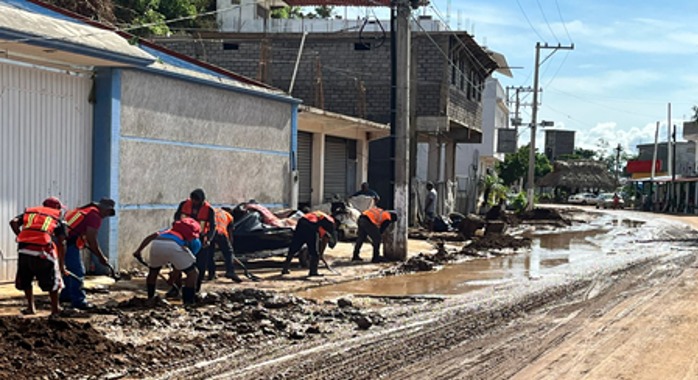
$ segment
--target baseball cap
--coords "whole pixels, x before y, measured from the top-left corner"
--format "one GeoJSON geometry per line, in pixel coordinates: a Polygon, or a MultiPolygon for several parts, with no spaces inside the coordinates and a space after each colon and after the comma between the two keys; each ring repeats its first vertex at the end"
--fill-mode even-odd
{"type": "Polygon", "coordinates": [[[52,196],[45,199],[42,204],[44,207],[48,207],[53,208],[60,210],[65,208],[65,207],[57,197],[52,196]]]}
{"type": "Polygon", "coordinates": [[[114,200],[107,197],[102,197],[98,203],[98,207],[109,210],[109,216],[114,216],[115,214],[115,202],[114,200]]]}

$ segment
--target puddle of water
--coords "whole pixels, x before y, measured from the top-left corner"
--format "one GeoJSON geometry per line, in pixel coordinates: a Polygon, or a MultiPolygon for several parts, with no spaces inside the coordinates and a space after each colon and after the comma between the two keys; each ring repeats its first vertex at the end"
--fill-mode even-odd
{"type": "Polygon", "coordinates": [[[298,293],[297,296],[322,300],[337,298],[348,294],[381,296],[431,295],[448,295],[461,294],[483,288],[506,283],[527,277],[536,278],[553,271],[562,266],[590,260],[595,260],[602,251],[594,242],[599,236],[607,233],[608,229],[594,228],[586,230],[567,231],[560,233],[532,236],[533,242],[531,250],[513,255],[486,259],[477,259],[447,266],[439,271],[355,281],[309,289],[298,293]]]}

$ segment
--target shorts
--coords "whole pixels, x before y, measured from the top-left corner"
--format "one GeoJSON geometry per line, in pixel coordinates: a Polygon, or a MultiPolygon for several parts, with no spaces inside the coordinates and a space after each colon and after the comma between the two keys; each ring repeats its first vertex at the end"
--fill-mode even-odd
{"type": "Polygon", "coordinates": [[[150,262],[149,264],[151,268],[160,268],[170,262],[177,270],[183,271],[195,265],[196,261],[195,257],[188,248],[181,246],[175,241],[167,239],[156,239],[151,243],[150,254],[150,262]]]}
{"type": "Polygon", "coordinates": [[[32,288],[33,278],[37,279],[40,289],[46,292],[58,291],[63,287],[62,278],[59,272],[58,260],[48,253],[31,251],[31,254],[19,251],[17,272],[15,280],[15,287],[19,290],[24,291],[32,288]]]}

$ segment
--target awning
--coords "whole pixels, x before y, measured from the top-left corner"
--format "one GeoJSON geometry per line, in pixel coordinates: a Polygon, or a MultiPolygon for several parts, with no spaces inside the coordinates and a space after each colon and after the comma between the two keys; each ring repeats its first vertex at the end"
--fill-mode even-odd
{"type": "Polygon", "coordinates": [[[58,64],[62,63],[83,66],[145,66],[155,61],[155,58],[133,45],[113,31],[94,27],[38,14],[19,9],[5,4],[0,4],[0,58],[51,62],[58,64]]]}
{"type": "Polygon", "coordinates": [[[299,107],[298,124],[299,131],[316,132],[322,131],[328,135],[357,139],[359,134],[368,133],[368,140],[372,140],[389,136],[390,132],[390,127],[386,124],[381,124],[363,119],[326,111],[316,108],[303,105],[299,107]]]}
{"type": "Polygon", "coordinates": [[[513,75],[510,69],[510,67],[504,55],[500,53],[489,50],[486,50],[489,54],[492,59],[497,63],[498,67],[496,71],[508,77],[513,78],[513,75]]]}

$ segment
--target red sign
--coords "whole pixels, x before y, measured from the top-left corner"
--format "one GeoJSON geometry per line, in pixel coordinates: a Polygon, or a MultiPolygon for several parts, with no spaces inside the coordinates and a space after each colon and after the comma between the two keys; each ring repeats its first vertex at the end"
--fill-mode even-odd
{"type": "MultiPolygon", "coordinates": [[[[627,162],[626,171],[629,173],[650,173],[652,170],[652,160],[635,160],[627,162]]],[[[661,160],[655,160],[655,171],[657,172],[660,170],[662,162],[661,160]]]]}

